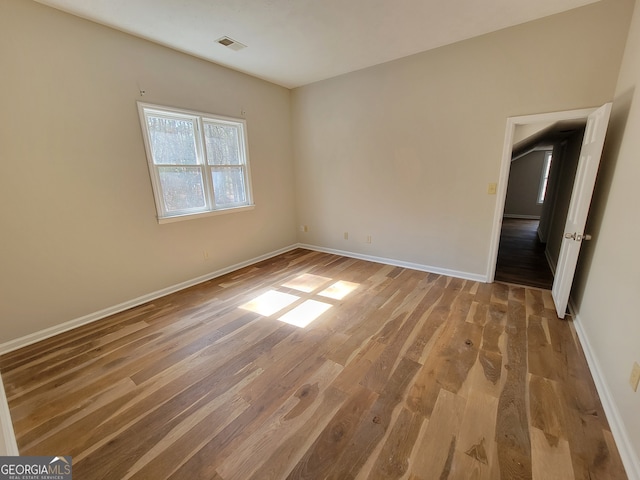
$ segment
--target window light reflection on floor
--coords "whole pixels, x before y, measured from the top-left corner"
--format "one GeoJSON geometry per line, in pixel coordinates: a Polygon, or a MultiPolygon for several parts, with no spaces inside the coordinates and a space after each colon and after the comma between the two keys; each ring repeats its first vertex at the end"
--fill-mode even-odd
{"type": "Polygon", "coordinates": [[[341,300],[354,290],[360,285],[352,282],[344,281],[340,280],[319,293],[318,295],[338,300],[341,300]]]}
{"type": "Polygon", "coordinates": [[[331,305],[326,303],[313,300],[307,300],[277,319],[289,324],[303,328],[308,325],[329,309],[331,305]]]}
{"type": "Polygon", "coordinates": [[[297,296],[272,290],[271,290],[240,306],[240,308],[254,312],[264,316],[270,316],[286,307],[290,305],[301,298],[297,296]]]}
{"type": "Polygon", "coordinates": [[[289,307],[293,307],[277,319],[303,329],[332,307],[332,304],[308,298],[316,295],[335,300],[342,300],[359,286],[359,284],[342,280],[337,281],[317,293],[312,293],[323,288],[334,279],[311,274],[303,274],[284,283],[282,287],[289,288],[299,291],[299,296],[274,290],[270,290],[240,306],[241,309],[248,310],[265,317],[272,317],[289,307]],[[294,307],[295,302],[300,303],[294,307]]]}
{"type": "Polygon", "coordinates": [[[287,282],[282,285],[284,287],[290,288],[307,293],[310,293],[333,279],[325,277],[309,274],[303,274],[287,282]]]}

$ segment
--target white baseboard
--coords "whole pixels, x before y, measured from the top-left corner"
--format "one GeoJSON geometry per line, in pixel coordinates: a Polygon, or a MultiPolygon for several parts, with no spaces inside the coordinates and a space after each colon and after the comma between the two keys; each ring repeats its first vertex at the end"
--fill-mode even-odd
{"type": "Polygon", "coordinates": [[[572,313],[575,329],[583,349],[584,353],[604,410],[629,480],[640,480],[640,460],[630,440],[624,423],[613,399],[605,377],[602,372],[600,365],[593,351],[587,335],[582,326],[579,314],[575,313],[576,309],[571,301],[569,307],[571,313],[572,313]]]}
{"type": "Polygon", "coordinates": [[[290,251],[299,247],[295,244],[230,266],[193,279],[185,281],[122,303],[39,331],[10,341],[0,345],[0,355],[7,353],[54,336],[59,334],[123,311],[167,295],[226,274],[231,272],[290,251]]]}
{"type": "Polygon", "coordinates": [[[531,215],[511,214],[503,214],[503,218],[522,219],[526,219],[539,220],[541,216],[531,215]]]}
{"type": "Polygon", "coordinates": [[[7,353],[101,319],[167,295],[226,274],[245,267],[290,251],[296,248],[302,248],[380,263],[434,273],[481,282],[487,282],[486,276],[482,275],[407,262],[398,260],[321,247],[313,245],[299,244],[294,244],[287,247],[250,259],[190,280],[164,288],[119,304],[27,335],[4,343],[0,344],[0,355],[7,353]]]}
{"type": "Polygon", "coordinates": [[[18,456],[19,454],[14,432],[6,395],[1,377],[0,375],[0,456],[18,456]]]}
{"type": "MultiPolygon", "coordinates": [[[[216,271],[206,275],[168,287],[120,304],[17,339],[0,345],[0,355],[105,317],[231,272],[290,251],[296,248],[302,248],[364,260],[481,282],[487,282],[486,276],[408,262],[304,244],[296,244],[216,271]]],[[[582,328],[579,315],[573,314],[574,324],[600,397],[623,462],[630,480],[640,480],[640,462],[630,442],[623,422],[613,401],[598,362],[592,351],[588,338],[582,328]]],[[[4,387],[0,375],[0,455],[20,455],[16,442],[4,387]]],[[[572,313],[576,310],[570,305],[572,313]]]]}
{"type": "Polygon", "coordinates": [[[407,268],[426,272],[433,273],[480,282],[486,283],[487,279],[486,275],[477,274],[447,269],[387,258],[374,256],[352,252],[328,248],[306,244],[299,244],[298,247],[310,250],[339,255],[347,257],[395,266],[407,268]]]}
{"type": "Polygon", "coordinates": [[[119,304],[27,335],[4,343],[0,344],[0,356],[7,353],[101,319],[195,285],[290,251],[296,248],[302,248],[380,263],[434,273],[481,282],[487,282],[486,276],[482,275],[401,261],[387,258],[373,256],[303,244],[294,244],[287,247],[250,259],[190,280],[164,288],[119,304]]]}
{"type": "MultiPolygon", "coordinates": [[[[300,248],[385,264],[407,268],[480,282],[487,282],[486,276],[482,275],[407,262],[398,260],[303,244],[295,244],[278,250],[216,271],[139,297],[128,301],[63,323],[10,341],[0,345],[0,355],[10,352],[117,313],[189,287],[212,279],[292,250],[300,248]]],[[[13,429],[6,397],[0,375],[0,435],[0,455],[19,455],[13,429]]]]}
{"type": "MultiPolygon", "coordinates": [[[[27,335],[0,345],[0,355],[4,354],[81,326],[161,297],[209,280],[298,248],[298,245],[292,245],[216,271],[148,294],[76,319],[27,335]]],[[[6,455],[13,456],[19,455],[7,400],[0,374],[0,456],[6,455]]]]}

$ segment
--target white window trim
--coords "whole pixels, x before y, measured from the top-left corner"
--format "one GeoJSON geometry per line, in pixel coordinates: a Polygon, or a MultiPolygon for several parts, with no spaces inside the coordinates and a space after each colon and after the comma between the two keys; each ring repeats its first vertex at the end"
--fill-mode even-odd
{"type": "Polygon", "coordinates": [[[214,216],[253,210],[256,206],[253,204],[235,207],[212,210],[204,212],[180,214],[162,217],[158,216],[157,220],[159,224],[173,223],[185,220],[214,216]]]}
{"type": "Polygon", "coordinates": [[[156,209],[158,223],[163,224],[186,220],[252,210],[255,206],[253,198],[248,147],[247,125],[244,119],[160,105],[137,102],[143,138],[156,209]],[[207,205],[206,209],[186,210],[170,213],[165,210],[158,169],[153,160],[146,118],[147,113],[158,115],[169,115],[173,117],[182,117],[193,121],[195,128],[196,155],[203,173],[204,191],[207,205]],[[209,166],[206,161],[206,155],[204,141],[204,123],[208,120],[219,123],[227,123],[239,126],[240,134],[239,145],[244,162],[243,166],[245,173],[245,192],[247,203],[236,206],[216,208],[211,180],[207,174],[209,166]]]}

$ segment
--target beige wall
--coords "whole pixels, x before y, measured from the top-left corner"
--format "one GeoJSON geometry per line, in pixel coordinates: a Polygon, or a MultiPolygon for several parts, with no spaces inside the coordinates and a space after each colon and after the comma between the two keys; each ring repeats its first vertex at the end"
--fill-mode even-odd
{"type": "Polygon", "coordinates": [[[290,91],[26,0],[3,0],[0,4],[0,158],[3,173],[0,177],[0,222],[2,233],[0,256],[0,343],[26,335],[296,243],[290,116],[290,91]],[[233,116],[246,112],[255,206],[253,211],[160,225],[157,221],[136,106],[137,100],[233,116]],[[205,262],[202,250],[209,250],[210,259],[205,262]],[[147,92],[143,99],[138,95],[141,88],[147,92]]]}
{"type": "Polygon", "coordinates": [[[640,478],[640,390],[635,394],[628,384],[633,361],[640,363],[640,313],[638,307],[638,294],[640,290],[640,224],[638,218],[640,162],[640,6],[636,6],[614,101],[612,116],[587,229],[595,238],[584,244],[573,293],[579,315],[579,321],[613,402],[620,416],[619,420],[625,427],[636,464],[635,478],[640,478]]]}
{"type": "Polygon", "coordinates": [[[535,150],[512,161],[510,167],[508,184],[504,210],[504,215],[540,217],[542,210],[542,204],[538,204],[538,198],[541,179],[545,162],[546,152],[542,150],[535,150]]]}
{"type": "Polygon", "coordinates": [[[481,275],[486,275],[496,197],[487,194],[488,183],[497,181],[507,117],[601,105],[613,96],[633,1],[605,0],[586,7],[293,90],[294,153],[296,165],[298,223],[309,225],[309,232],[298,235],[302,242],[319,246],[394,259],[481,275]],[[367,235],[373,236],[371,245],[364,243],[367,235]],[[345,231],[349,231],[349,240],[342,239],[345,231]]]}
{"type": "Polygon", "coordinates": [[[627,386],[631,365],[639,359],[640,322],[635,304],[640,285],[638,253],[640,227],[634,216],[640,173],[640,105],[635,91],[640,79],[640,10],[636,9],[622,72],[615,88],[632,0],[604,0],[590,6],[295,90],[290,104],[290,91],[24,0],[3,0],[0,5],[0,161],[4,167],[0,180],[2,240],[0,246],[0,343],[20,337],[295,243],[297,224],[309,224],[310,232],[297,234],[302,242],[479,274],[485,274],[495,198],[486,194],[487,183],[496,181],[507,116],[597,106],[616,96],[611,126],[589,224],[595,240],[585,245],[573,294],[579,313],[579,321],[637,458],[640,451],[640,420],[637,395],[627,386]],[[235,116],[246,109],[256,209],[250,212],[161,225],[157,224],[135,104],[140,87],[146,90],[145,101],[235,116]],[[205,248],[212,254],[209,262],[202,259],[205,248]],[[365,235],[372,235],[373,244],[364,244],[365,235]],[[296,162],[292,164],[292,137],[296,162]]]}
{"type": "Polygon", "coordinates": [[[521,125],[517,125],[514,132],[513,137],[513,144],[515,150],[520,142],[525,143],[524,141],[550,127],[553,125],[553,122],[543,122],[541,123],[537,123],[521,125]]]}

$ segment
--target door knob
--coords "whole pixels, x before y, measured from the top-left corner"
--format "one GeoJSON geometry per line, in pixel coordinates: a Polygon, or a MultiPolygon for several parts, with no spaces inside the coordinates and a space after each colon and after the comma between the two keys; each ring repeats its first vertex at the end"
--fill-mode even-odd
{"type": "Polygon", "coordinates": [[[583,240],[587,241],[592,239],[592,236],[589,234],[580,235],[575,232],[573,233],[565,233],[564,236],[565,239],[572,239],[577,241],[581,241],[583,240]]]}

